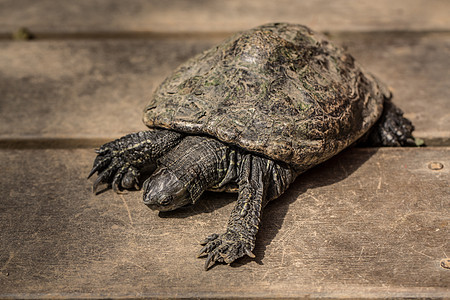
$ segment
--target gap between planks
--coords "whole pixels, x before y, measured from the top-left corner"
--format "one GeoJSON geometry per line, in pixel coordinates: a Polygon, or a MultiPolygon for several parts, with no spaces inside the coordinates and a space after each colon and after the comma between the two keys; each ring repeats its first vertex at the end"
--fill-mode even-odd
{"type": "MultiPolygon", "coordinates": [[[[121,137],[119,136],[114,137],[70,138],[52,138],[54,137],[46,138],[41,137],[29,138],[28,137],[22,138],[0,138],[0,149],[82,149],[97,148],[102,145],[121,137]]],[[[450,138],[421,138],[424,140],[427,147],[441,147],[450,146],[450,138]]]]}
{"type": "MultiPolygon", "coordinates": [[[[153,31],[121,31],[109,32],[105,31],[73,32],[46,32],[34,31],[29,28],[23,27],[16,30],[26,29],[31,36],[30,40],[87,40],[136,39],[152,39],[156,40],[187,39],[223,39],[240,31],[179,31],[175,32],[153,31]]],[[[450,35],[450,30],[436,30],[383,30],[361,31],[321,31],[323,34],[331,36],[345,36],[358,35],[377,36],[381,35],[402,36],[410,35],[413,36],[421,36],[438,34],[445,35],[450,35]]],[[[15,31],[9,33],[0,33],[0,41],[9,41],[14,40],[15,31]]]]}

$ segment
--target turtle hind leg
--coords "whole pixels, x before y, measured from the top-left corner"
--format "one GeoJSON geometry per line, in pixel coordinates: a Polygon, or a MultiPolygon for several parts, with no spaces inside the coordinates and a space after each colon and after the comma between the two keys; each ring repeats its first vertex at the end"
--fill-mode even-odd
{"type": "Polygon", "coordinates": [[[364,146],[373,146],[377,147],[382,146],[392,147],[411,146],[416,146],[418,145],[412,134],[414,127],[411,122],[411,121],[403,117],[403,112],[389,100],[384,101],[383,113],[379,119],[372,128],[360,141],[359,145],[364,146]]]}
{"type": "Polygon", "coordinates": [[[126,189],[139,188],[139,181],[140,171],[155,164],[157,159],[166,153],[181,141],[183,137],[182,134],[166,130],[150,130],[130,134],[101,146],[96,152],[98,154],[94,162],[92,170],[89,174],[88,178],[97,172],[98,176],[93,185],[94,193],[100,184],[105,183],[112,186],[117,193],[124,188],[126,189]]]}

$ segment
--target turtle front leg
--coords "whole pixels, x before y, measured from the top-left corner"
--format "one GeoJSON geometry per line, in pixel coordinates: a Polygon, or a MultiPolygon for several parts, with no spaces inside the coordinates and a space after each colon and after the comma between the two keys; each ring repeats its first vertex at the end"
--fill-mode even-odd
{"type": "Polygon", "coordinates": [[[97,172],[98,176],[93,185],[93,191],[95,192],[98,186],[103,183],[111,184],[114,190],[118,192],[123,189],[139,188],[139,184],[138,179],[142,168],[155,165],[157,159],[163,155],[179,143],[182,139],[183,135],[176,132],[165,130],[150,130],[130,134],[101,146],[96,152],[98,154],[94,162],[93,167],[88,177],[89,178],[97,172]]]}
{"type": "Polygon", "coordinates": [[[223,234],[211,234],[202,244],[205,246],[200,250],[199,257],[207,255],[205,266],[205,271],[211,266],[218,262],[223,262],[228,264],[245,255],[254,258],[255,256],[252,252],[255,246],[256,235],[258,231],[261,218],[262,210],[269,201],[276,198],[284,192],[295,177],[291,168],[281,166],[270,160],[249,154],[243,158],[243,162],[240,169],[239,192],[237,203],[232,212],[228,223],[226,232],[223,234]]]}

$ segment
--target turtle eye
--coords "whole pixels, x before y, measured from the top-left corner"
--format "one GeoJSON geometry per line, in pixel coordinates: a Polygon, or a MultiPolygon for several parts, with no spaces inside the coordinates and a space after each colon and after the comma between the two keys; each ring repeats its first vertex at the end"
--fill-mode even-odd
{"type": "Polygon", "coordinates": [[[166,206],[172,203],[173,198],[174,197],[170,195],[166,197],[165,197],[159,201],[159,204],[162,206],[166,206]]]}

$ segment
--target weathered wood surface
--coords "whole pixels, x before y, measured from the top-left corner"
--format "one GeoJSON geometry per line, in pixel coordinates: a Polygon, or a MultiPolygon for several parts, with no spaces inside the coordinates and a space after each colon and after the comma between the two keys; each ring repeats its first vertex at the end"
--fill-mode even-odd
{"type": "Polygon", "coordinates": [[[0,33],[9,33],[24,25],[36,33],[46,34],[59,33],[94,34],[99,32],[116,34],[122,32],[165,32],[170,33],[191,32],[232,32],[256,26],[263,23],[280,21],[306,24],[318,30],[349,31],[422,30],[450,30],[450,2],[445,0],[364,0],[360,1],[344,0],[327,1],[257,0],[242,1],[238,0],[185,1],[181,0],[172,1],[144,0],[124,1],[84,0],[70,1],[48,0],[2,0],[0,4],[0,33]]]}
{"type": "Polygon", "coordinates": [[[450,1],[441,0],[355,1],[232,0],[228,1],[86,0],[69,1],[47,0],[0,0],[0,194],[0,298],[97,297],[239,297],[243,298],[332,297],[450,297],[450,270],[440,267],[440,261],[450,256],[450,194],[449,181],[450,159],[450,1]],[[141,111],[156,86],[179,64],[236,31],[275,21],[301,23],[320,31],[326,31],[337,44],[346,45],[357,60],[391,86],[397,103],[416,126],[416,136],[424,138],[428,144],[446,146],[410,149],[352,149],[299,177],[284,196],[267,206],[255,251],[256,260],[245,258],[229,266],[220,265],[203,272],[203,260],[195,257],[200,242],[208,233],[223,232],[236,195],[207,193],[197,206],[159,215],[146,208],[138,191],[119,196],[110,190],[96,196],[91,193],[92,180],[85,179],[95,155],[91,148],[127,133],[143,129],[141,111]],[[20,27],[29,27],[37,39],[30,42],[11,42],[10,35],[20,27]],[[439,170],[429,169],[431,161],[444,166],[439,170]]]}
{"type": "Polygon", "coordinates": [[[147,209],[141,201],[140,191],[118,196],[110,190],[96,196],[91,193],[91,181],[85,180],[95,153],[88,150],[1,150],[0,167],[2,171],[0,215],[0,297],[93,297],[148,296],[171,297],[294,297],[304,296],[330,297],[450,297],[450,270],[440,268],[440,261],[450,254],[449,227],[450,217],[450,191],[449,187],[450,151],[449,147],[420,149],[353,149],[300,176],[282,197],[267,206],[255,251],[256,259],[242,259],[230,266],[219,265],[206,272],[202,269],[204,261],[195,257],[200,241],[208,234],[224,230],[235,195],[207,193],[197,206],[161,215],[147,209]],[[441,162],[445,168],[431,171],[429,162],[441,162]]]}
{"type": "MultiPolygon", "coordinates": [[[[45,140],[48,147],[51,143],[68,145],[94,146],[103,141],[134,131],[142,130],[141,113],[156,86],[178,65],[194,55],[220,41],[220,39],[190,39],[138,40],[65,41],[5,42],[0,43],[0,64],[2,68],[0,75],[0,140],[2,145],[45,140]]],[[[447,145],[450,138],[450,34],[444,33],[413,34],[397,33],[348,33],[330,35],[336,43],[348,46],[350,52],[369,70],[377,75],[391,87],[395,95],[394,101],[401,107],[416,126],[416,136],[423,138],[430,144],[447,145]]]]}

